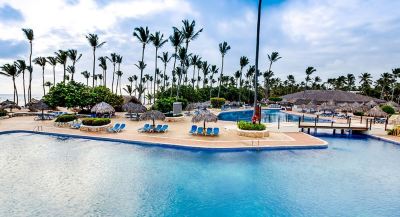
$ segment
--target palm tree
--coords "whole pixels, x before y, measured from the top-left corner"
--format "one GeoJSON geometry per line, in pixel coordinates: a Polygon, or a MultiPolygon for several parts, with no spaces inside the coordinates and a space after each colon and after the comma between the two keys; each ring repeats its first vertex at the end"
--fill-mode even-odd
{"type": "Polygon", "coordinates": [[[118,94],[118,87],[119,85],[120,95],[122,95],[122,90],[121,86],[122,86],[121,82],[121,78],[123,74],[123,72],[119,70],[116,72],[117,78],[117,89],[116,94],[118,94]]]}
{"type": "Polygon", "coordinates": [[[107,57],[99,57],[98,59],[100,63],[99,65],[100,69],[101,67],[103,71],[102,74],[103,79],[104,77],[103,86],[106,86],[106,82],[107,66],[107,57]]]}
{"type": "Polygon", "coordinates": [[[98,76],[96,73],[93,77],[93,79],[95,82],[94,86],[92,87],[96,87],[97,85],[98,76]]]}
{"type": "MultiPolygon", "coordinates": [[[[75,66],[76,62],[78,62],[82,56],[82,54],[78,54],[78,51],[74,49],[71,49],[67,51],[67,54],[70,59],[72,62],[72,66],[75,70],[75,66]]],[[[71,79],[72,80],[74,80],[73,73],[71,79]]]]}
{"type": "MultiPolygon", "coordinates": [[[[122,62],[123,58],[123,56],[119,55],[117,55],[116,58],[116,64],[118,65],[117,67],[117,71],[121,71],[120,69],[120,66],[122,62]]],[[[116,87],[116,92],[115,92],[117,95],[118,90],[116,87]]],[[[119,73],[116,73],[117,76],[119,73]]],[[[122,72],[121,72],[121,76],[122,76],[122,72]]]]}
{"type": "Polygon", "coordinates": [[[71,73],[71,81],[74,81],[75,67],[76,66],[68,66],[66,70],[70,75],[71,73]]]}
{"type": "Polygon", "coordinates": [[[198,56],[200,55],[193,55],[190,60],[191,61],[190,63],[193,67],[193,71],[192,86],[193,90],[194,88],[194,84],[196,80],[195,77],[195,75],[197,64],[198,66],[200,61],[201,63],[201,57],[198,56]]]}
{"type": "Polygon", "coordinates": [[[116,53],[112,53],[110,54],[111,58],[109,57],[106,58],[113,64],[113,70],[112,83],[112,87],[111,89],[113,93],[114,91],[114,83],[116,68],[117,59],[118,55],[116,53]]]}
{"type": "Polygon", "coordinates": [[[135,97],[136,97],[137,86],[137,82],[138,78],[137,75],[133,75],[132,77],[135,82],[135,89],[134,87],[135,97]]]}
{"type": "MultiPolygon", "coordinates": [[[[150,41],[150,33],[148,27],[142,28],[144,27],[138,27],[134,29],[133,36],[137,38],[142,44],[142,57],[141,62],[144,62],[144,55],[145,47],[150,41]]],[[[141,69],[139,87],[142,87],[143,69],[141,69]]],[[[141,97],[141,93],[139,93],[139,100],[141,97]]]]}
{"type": "Polygon", "coordinates": [[[181,45],[183,41],[183,36],[178,29],[174,28],[174,30],[173,34],[169,37],[169,42],[170,40],[171,44],[174,48],[174,55],[173,53],[174,61],[172,73],[173,75],[173,80],[172,87],[174,84],[175,76],[176,66],[177,54],[178,50],[181,45]]]}
{"type": "Polygon", "coordinates": [[[32,74],[33,70],[32,65],[32,57],[33,47],[34,33],[32,29],[27,28],[23,28],[22,31],[23,31],[25,36],[29,42],[30,46],[29,64],[29,77],[28,94],[28,100],[31,101],[32,96],[31,92],[32,86],[32,74]]]}
{"type": "Polygon", "coordinates": [[[308,82],[312,80],[311,77],[311,76],[315,71],[316,73],[316,69],[313,67],[308,67],[305,72],[306,74],[305,83],[305,87],[304,94],[307,89],[307,86],[308,82]]]}
{"type": "MultiPolygon", "coordinates": [[[[100,80],[100,87],[102,84],[103,78],[104,78],[102,74],[99,74],[97,75],[99,80],[100,80]]],[[[104,85],[103,84],[103,86],[104,86],[104,85]]]]}
{"type": "Polygon", "coordinates": [[[34,59],[34,63],[38,65],[42,68],[42,81],[43,93],[43,97],[45,94],[45,89],[44,82],[45,84],[44,78],[44,74],[46,62],[47,62],[45,57],[38,57],[34,59]]]}
{"type": "Polygon", "coordinates": [[[361,87],[363,94],[367,95],[367,91],[369,90],[372,83],[372,77],[370,73],[362,73],[359,77],[361,85],[361,87]]]}
{"type": "Polygon", "coordinates": [[[83,75],[86,80],[86,86],[88,86],[88,81],[90,77],[90,73],[88,71],[84,71],[80,73],[83,75]]]}
{"type": "MultiPolygon", "coordinates": [[[[162,47],[168,40],[169,39],[164,39],[164,35],[158,31],[154,33],[156,34],[151,34],[150,37],[150,42],[151,40],[156,50],[155,55],[155,62],[154,79],[154,84],[153,91],[155,95],[156,90],[156,86],[155,83],[157,79],[157,74],[156,74],[158,67],[157,68],[158,56],[158,49],[162,47]]],[[[155,98],[154,99],[155,101],[155,98]]]]}
{"type": "Polygon", "coordinates": [[[203,30],[202,28],[198,31],[196,33],[195,28],[195,21],[189,22],[188,20],[184,20],[182,21],[183,25],[182,30],[180,31],[175,27],[174,26],[174,30],[180,32],[185,42],[186,46],[185,48],[187,52],[189,43],[190,42],[196,39],[198,36],[203,30]]]}
{"type": "Polygon", "coordinates": [[[14,97],[13,101],[18,105],[18,94],[16,85],[15,80],[15,78],[19,76],[21,72],[17,69],[15,62],[14,64],[4,64],[1,68],[0,66],[1,72],[0,70],[0,75],[5,75],[3,76],[11,77],[13,82],[14,93],[14,97]]]}
{"type": "Polygon", "coordinates": [[[268,71],[267,71],[263,73],[264,81],[265,85],[263,86],[267,89],[265,89],[266,97],[268,97],[270,89],[270,85],[272,77],[274,76],[274,73],[270,70],[268,71]]]}
{"type": "Polygon", "coordinates": [[[94,86],[95,72],[95,68],[96,62],[95,64],[96,58],[96,49],[101,47],[107,42],[99,42],[99,39],[97,34],[87,34],[86,37],[89,43],[93,50],[93,65],[92,78],[93,76],[92,85],[94,86]]]}
{"type": "Polygon", "coordinates": [[[165,89],[165,85],[166,79],[165,80],[166,74],[166,70],[168,62],[171,60],[172,56],[170,57],[168,53],[169,52],[163,52],[162,56],[158,56],[158,58],[162,61],[164,65],[163,80],[163,90],[165,89]]]}
{"type": "Polygon", "coordinates": [[[394,80],[392,74],[386,72],[380,75],[382,76],[377,80],[377,84],[381,87],[381,91],[380,98],[383,99],[384,99],[384,95],[385,91],[390,83],[394,82],[394,80]]]}
{"type": "MultiPolygon", "coordinates": [[[[202,85],[204,89],[205,86],[205,79],[210,72],[210,66],[207,61],[203,61],[202,64],[201,69],[202,67],[203,77],[203,83],[202,85]]],[[[212,76],[214,75],[213,73],[212,76]]],[[[200,80],[199,78],[198,80],[200,80]]]]}
{"type": "Polygon", "coordinates": [[[25,81],[25,71],[28,67],[25,62],[24,60],[17,60],[16,62],[16,66],[20,74],[21,73],[22,73],[23,79],[23,85],[24,101],[24,105],[28,104],[27,103],[26,98],[25,81]]]}
{"type": "MultiPolygon", "coordinates": [[[[269,71],[270,73],[272,66],[272,64],[282,58],[280,56],[279,58],[279,53],[277,52],[272,52],[271,55],[268,55],[269,65],[268,73],[269,71]]],[[[270,97],[269,96],[269,90],[270,88],[268,87],[269,83],[265,80],[264,85],[266,92],[266,98],[270,97]]]]}
{"type": "Polygon", "coordinates": [[[128,93],[130,97],[132,97],[133,89],[131,85],[126,85],[126,87],[122,89],[127,93],[128,93]]]}
{"type": "Polygon", "coordinates": [[[62,64],[63,66],[63,73],[64,71],[63,78],[63,83],[65,83],[66,75],[66,65],[68,57],[68,55],[67,51],[60,50],[57,52],[55,52],[56,58],[58,63],[62,64]]]}
{"type": "Polygon", "coordinates": [[[55,79],[55,68],[57,64],[57,59],[58,58],[54,57],[49,56],[48,58],[47,56],[47,62],[52,66],[53,70],[53,82],[54,86],[56,84],[55,79]]]}
{"type": "Polygon", "coordinates": [[[349,91],[353,90],[353,89],[355,85],[355,76],[352,74],[347,74],[346,76],[347,90],[349,91]]]}
{"type": "Polygon", "coordinates": [[[287,78],[288,81],[290,86],[290,93],[293,93],[293,86],[294,86],[296,82],[294,76],[292,75],[288,75],[287,78]]]}
{"type": "Polygon", "coordinates": [[[48,87],[48,88],[50,92],[50,86],[51,88],[52,84],[50,81],[46,81],[48,82],[45,82],[44,86],[48,87]]]}
{"type": "Polygon", "coordinates": [[[394,93],[397,85],[395,84],[397,84],[397,80],[400,76],[400,68],[394,68],[396,69],[392,69],[392,73],[394,80],[394,85],[393,83],[392,88],[391,101],[395,100],[394,99],[394,93]]]}
{"type": "Polygon", "coordinates": [[[224,58],[226,54],[231,48],[227,43],[227,42],[223,41],[225,42],[219,44],[219,50],[221,54],[222,60],[221,70],[220,77],[218,92],[218,99],[220,96],[220,91],[222,79],[223,73],[224,62],[224,58]]]}

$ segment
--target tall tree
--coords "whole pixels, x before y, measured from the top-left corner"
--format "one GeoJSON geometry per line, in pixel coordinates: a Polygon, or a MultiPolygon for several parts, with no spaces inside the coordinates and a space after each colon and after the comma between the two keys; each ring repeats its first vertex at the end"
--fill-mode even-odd
{"type": "MultiPolygon", "coordinates": [[[[249,63],[249,59],[245,56],[241,56],[240,59],[240,74],[239,85],[240,89],[241,89],[242,87],[242,85],[243,81],[242,83],[243,68],[247,66],[249,63]]],[[[241,101],[241,90],[240,91],[239,89],[239,104],[241,101]]]]}
{"type": "Polygon", "coordinates": [[[103,83],[102,85],[106,87],[106,82],[107,66],[107,57],[99,57],[98,59],[100,63],[99,62],[99,67],[103,70],[102,73],[102,77],[104,78],[103,83]]]}
{"type": "Polygon", "coordinates": [[[103,46],[106,42],[100,42],[97,34],[87,34],[86,37],[89,43],[93,50],[93,67],[92,76],[93,78],[92,82],[92,86],[94,86],[95,73],[96,57],[96,49],[97,49],[103,46]]]}
{"type": "Polygon", "coordinates": [[[193,66],[193,70],[192,85],[193,90],[194,88],[194,84],[196,80],[195,77],[196,72],[196,68],[199,64],[200,61],[201,63],[201,57],[198,55],[193,55],[190,60],[190,64],[193,66]]]}
{"type": "Polygon", "coordinates": [[[309,81],[310,82],[312,80],[311,76],[315,71],[316,73],[316,69],[313,67],[307,67],[307,68],[305,72],[306,76],[305,81],[305,87],[304,94],[307,89],[307,85],[309,81]]]}
{"type": "MultiPolygon", "coordinates": [[[[67,51],[67,54],[70,59],[72,62],[72,67],[75,71],[75,64],[81,59],[82,55],[83,54],[78,54],[78,51],[75,49],[71,49],[67,51]]],[[[71,80],[74,80],[74,76],[73,75],[75,74],[72,74],[71,80]]]]}
{"type": "Polygon", "coordinates": [[[354,75],[349,73],[349,74],[346,75],[347,90],[350,91],[352,91],[355,85],[355,77],[354,75]]]}
{"type": "Polygon", "coordinates": [[[163,90],[165,90],[166,76],[166,70],[168,62],[171,60],[172,56],[169,56],[168,52],[163,52],[162,56],[158,56],[158,58],[162,61],[164,65],[163,80],[163,90]]]}
{"type": "MultiPolygon", "coordinates": [[[[123,56],[119,55],[117,55],[116,60],[117,67],[117,71],[121,71],[120,67],[123,59],[123,56]]],[[[116,72],[117,77],[120,73],[120,75],[121,77],[123,73],[122,72],[118,73],[116,72]]],[[[118,88],[116,88],[116,93],[115,91],[116,95],[118,91],[118,88]]],[[[117,78],[118,80],[118,77],[117,78]]],[[[121,84],[120,85],[121,87],[121,84]]]]}
{"type": "Polygon", "coordinates": [[[61,50],[57,51],[59,52],[55,52],[56,57],[58,64],[59,62],[62,66],[63,64],[63,83],[65,83],[66,77],[66,67],[68,56],[68,55],[67,51],[61,50]]]}
{"type": "Polygon", "coordinates": [[[23,77],[23,89],[24,101],[24,105],[28,104],[27,103],[26,98],[26,93],[25,76],[25,70],[28,69],[28,66],[27,66],[25,61],[23,60],[17,60],[15,66],[16,64],[17,70],[18,68],[19,73],[21,73],[23,77]]]}
{"type": "Polygon", "coordinates": [[[46,62],[47,62],[45,57],[38,57],[34,59],[34,63],[38,65],[42,68],[42,81],[43,93],[43,97],[45,94],[45,85],[44,74],[46,62]]]}
{"type": "MultiPolygon", "coordinates": [[[[272,66],[272,64],[282,58],[280,57],[278,52],[272,52],[271,55],[268,55],[269,65],[268,73],[269,72],[271,72],[272,66]]],[[[269,92],[270,88],[268,86],[269,84],[270,83],[265,80],[264,85],[264,87],[266,91],[266,98],[270,97],[269,96],[269,92]]]]}
{"type": "MultiPolygon", "coordinates": [[[[148,27],[142,28],[144,27],[138,27],[134,29],[133,36],[137,38],[142,45],[142,55],[141,62],[144,62],[144,53],[146,45],[150,42],[150,33],[148,27]]],[[[143,73],[143,69],[141,69],[140,76],[140,80],[139,87],[141,88],[143,84],[142,83],[143,73]]],[[[140,91],[138,97],[140,101],[141,96],[142,96],[140,91]]]]}
{"type": "Polygon", "coordinates": [[[226,54],[231,48],[227,43],[227,42],[223,41],[225,42],[219,44],[219,49],[222,59],[221,69],[219,85],[218,92],[218,99],[220,96],[220,92],[222,79],[224,66],[224,58],[226,54]]]}
{"type": "MultiPolygon", "coordinates": [[[[71,76],[71,81],[74,81],[75,67],[76,66],[68,66],[66,70],[71,76]]],[[[68,76],[67,77],[68,79],[68,76]]]]}
{"type": "MultiPolygon", "coordinates": [[[[180,32],[175,26],[174,29],[173,34],[169,37],[169,41],[170,41],[172,46],[174,47],[174,52],[173,56],[174,58],[174,62],[172,71],[173,79],[172,85],[173,87],[176,79],[175,77],[176,69],[176,62],[178,55],[178,50],[181,45],[183,42],[183,36],[180,32]]],[[[172,91],[172,87],[171,90],[172,91]]],[[[172,92],[170,93],[172,94],[172,92]]]]}
{"type": "Polygon", "coordinates": [[[359,77],[361,85],[361,89],[363,93],[363,94],[367,95],[368,93],[368,91],[371,87],[372,81],[372,77],[370,73],[362,73],[359,77]]]}
{"type": "Polygon", "coordinates": [[[57,64],[57,58],[55,57],[50,56],[48,57],[47,58],[47,62],[52,66],[53,72],[53,85],[55,85],[56,84],[55,79],[56,75],[55,77],[55,68],[57,64]]]}
{"type": "Polygon", "coordinates": [[[394,80],[394,84],[393,82],[392,88],[391,101],[395,100],[394,99],[394,94],[397,84],[397,79],[400,78],[400,68],[394,68],[396,69],[392,69],[392,73],[394,80]]]}
{"type": "MultiPolygon", "coordinates": [[[[153,89],[154,95],[156,92],[156,84],[155,84],[157,80],[157,73],[156,73],[158,69],[157,65],[158,61],[158,49],[162,47],[168,40],[169,39],[164,39],[164,35],[158,31],[153,34],[150,35],[150,39],[152,42],[155,48],[155,62],[154,79],[154,84],[153,89]]],[[[155,96],[153,99],[155,100],[155,96]]]]}
{"type": "Polygon", "coordinates": [[[109,58],[108,56],[107,58],[113,65],[113,69],[112,84],[111,91],[114,92],[114,82],[116,69],[117,57],[118,55],[115,53],[111,53],[109,58]]]}
{"type": "Polygon", "coordinates": [[[23,28],[22,31],[23,31],[26,38],[29,42],[30,46],[29,63],[29,77],[28,92],[28,96],[29,102],[31,101],[32,97],[32,90],[31,92],[32,86],[32,74],[33,70],[32,63],[32,57],[33,47],[34,33],[32,29],[27,28],[23,28]]]}
{"type": "Polygon", "coordinates": [[[185,47],[186,51],[188,51],[188,47],[190,42],[196,39],[203,30],[202,27],[200,30],[196,31],[195,28],[196,24],[194,20],[190,22],[188,21],[190,20],[184,20],[182,21],[183,25],[182,30],[178,30],[175,26],[174,29],[179,32],[180,32],[184,40],[186,46],[185,47]]]}
{"type": "Polygon", "coordinates": [[[89,86],[88,83],[90,77],[90,73],[88,71],[84,71],[80,73],[84,76],[84,77],[86,80],[86,86],[89,86]]]}
{"type": "Polygon", "coordinates": [[[0,66],[1,72],[0,70],[0,75],[5,75],[3,76],[11,77],[12,78],[14,91],[13,90],[14,97],[13,101],[18,105],[18,93],[15,81],[15,78],[19,76],[21,72],[17,69],[15,62],[14,64],[4,64],[1,68],[0,66]]]}

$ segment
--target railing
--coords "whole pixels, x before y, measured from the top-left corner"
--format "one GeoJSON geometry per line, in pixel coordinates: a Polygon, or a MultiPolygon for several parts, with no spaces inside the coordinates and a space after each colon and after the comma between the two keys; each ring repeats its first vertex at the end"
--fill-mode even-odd
{"type": "Polygon", "coordinates": [[[39,125],[37,126],[35,126],[33,130],[34,131],[38,132],[43,131],[43,126],[39,125]]]}

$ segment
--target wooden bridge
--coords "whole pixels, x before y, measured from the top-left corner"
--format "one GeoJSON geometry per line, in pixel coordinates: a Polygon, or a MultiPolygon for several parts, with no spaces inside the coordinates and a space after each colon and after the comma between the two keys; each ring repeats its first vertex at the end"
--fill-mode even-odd
{"type": "Polygon", "coordinates": [[[371,126],[373,121],[371,120],[366,120],[365,124],[353,123],[352,122],[350,118],[347,122],[349,123],[347,123],[323,122],[319,122],[316,120],[313,122],[307,122],[301,121],[299,118],[298,126],[301,130],[303,133],[306,128],[309,134],[311,129],[314,129],[315,133],[318,129],[329,129],[333,130],[334,135],[336,132],[336,130],[340,130],[342,134],[346,131],[349,131],[350,133],[354,131],[358,132],[367,131],[371,129],[371,126]]]}

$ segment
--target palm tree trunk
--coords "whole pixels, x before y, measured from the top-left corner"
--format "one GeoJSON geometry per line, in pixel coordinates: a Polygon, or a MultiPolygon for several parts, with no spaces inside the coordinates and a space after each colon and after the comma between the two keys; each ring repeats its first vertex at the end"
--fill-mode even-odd
{"type": "Polygon", "coordinates": [[[63,64],[63,72],[64,70],[63,82],[65,85],[66,73],[66,66],[67,65],[63,64]]]}
{"type": "Polygon", "coordinates": [[[256,114],[257,96],[257,92],[258,68],[259,47],[259,43],[260,27],[261,9],[262,0],[259,0],[258,10],[257,27],[256,46],[256,50],[255,65],[255,69],[254,86],[254,90],[255,88],[254,95],[254,109],[253,116],[257,115],[256,114]]]}
{"type": "Polygon", "coordinates": [[[224,64],[224,57],[222,54],[222,65],[221,70],[219,83],[218,94],[218,99],[220,96],[220,92],[222,79],[224,64]]]}
{"type": "Polygon", "coordinates": [[[112,88],[111,89],[113,94],[114,90],[113,87],[114,89],[114,84],[115,72],[115,68],[116,66],[114,62],[113,65],[113,69],[112,84],[112,88]]]}
{"type": "Polygon", "coordinates": [[[95,86],[95,82],[94,84],[95,80],[94,78],[95,74],[95,62],[96,54],[95,56],[96,47],[93,47],[93,64],[92,77],[93,75],[92,84],[93,88],[95,86]]]}
{"type": "MultiPolygon", "coordinates": [[[[140,89],[142,86],[143,70],[143,69],[141,66],[141,71],[139,85],[140,89]]],[[[142,64],[144,60],[144,55],[145,45],[143,42],[142,51],[142,64]]],[[[139,101],[140,101],[142,94],[140,90],[139,94],[138,99],[139,97],[139,101]]]]}
{"type": "Polygon", "coordinates": [[[86,83],[88,87],[88,82],[89,78],[88,76],[86,79],[86,83]]]}
{"type": "Polygon", "coordinates": [[[119,87],[120,91],[120,95],[122,96],[122,86],[121,82],[122,84],[121,80],[122,76],[119,76],[120,83],[119,87]]]}
{"type": "Polygon", "coordinates": [[[24,100],[24,105],[28,104],[27,103],[26,98],[25,83],[25,68],[22,73],[23,75],[23,86],[24,100]]]}
{"type": "Polygon", "coordinates": [[[44,67],[42,67],[42,80],[43,94],[44,97],[45,93],[45,85],[44,82],[45,84],[44,79],[44,67]]]}
{"type": "Polygon", "coordinates": [[[238,100],[240,105],[241,100],[241,96],[242,82],[242,73],[243,69],[242,65],[240,70],[239,85],[239,99],[238,100]]]}
{"type": "Polygon", "coordinates": [[[32,63],[32,54],[33,50],[32,41],[30,41],[30,50],[29,63],[30,71],[29,69],[30,74],[29,81],[28,94],[28,98],[29,102],[31,101],[32,97],[31,91],[32,81],[32,70],[33,72],[32,63]]]}
{"type": "Polygon", "coordinates": [[[155,59],[155,64],[154,79],[153,93],[154,95],[153,102],[155,102],[155,97],[156,87],[157,75],[156,71],[157,73],[157,67],[158,57],[157,59],[158,53],[158,49],[156,46],[155,59]]]}
{"type": "Polygon", "coordinates": [[[192,83],[192,88],[194,89],[195,76],[196,72],[195,74],[196,70],[194,69],[196,69],[196,65],[194,63],[193,68],[193,76],[192,80],[193,78],[192,83]]]}
{"type": "Polygon", "coordinates": [[[166,69],[167,65],[168,64],[164,63],[164,69],[163,84],[163,90],[165,90],[166,81],[165,77],[166,79],[166,69]]]}
{"type": "Polygon", "coordinates": [[[14,104],[15,102],[18,106],[18,94],[16,85],[15,80],[15,76],[13,76],[12,80],[13,78],[14,93],[14,104]]]}
{"type": "Polygon", "coordinates": [[[198,68],[197,73],[197,79],[196,88],[199,89],[199,74],[200,68],[198,68]]]}
{"type": "Polygon", "coordinates": [[[55,64],[53,67],[53,85],[57,84],[55,82],[55,64]]]}

